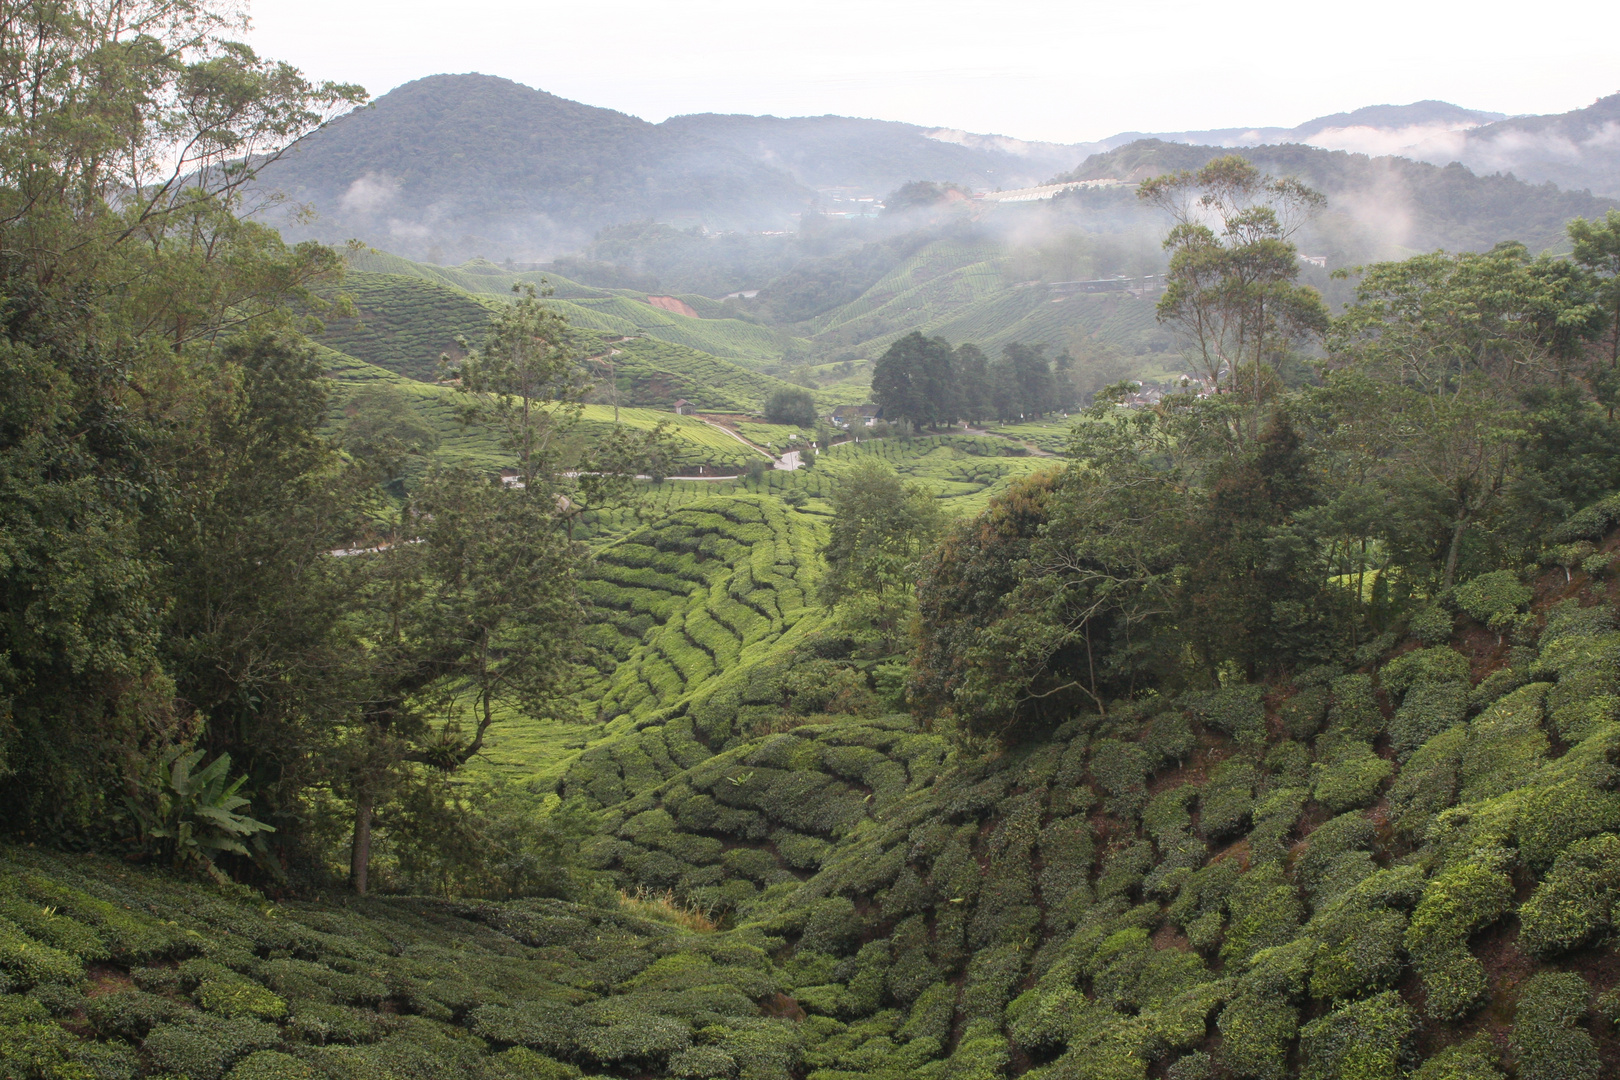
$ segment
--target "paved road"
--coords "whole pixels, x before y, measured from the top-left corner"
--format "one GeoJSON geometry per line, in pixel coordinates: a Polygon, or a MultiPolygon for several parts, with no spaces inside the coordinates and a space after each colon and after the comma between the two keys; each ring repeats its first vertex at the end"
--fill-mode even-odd
{"type": "Polygon", "coordinates": [[[790,471],[797,470],[801,465],[800,451],[786,451],[773,467],[778,470],[790,471]]]}

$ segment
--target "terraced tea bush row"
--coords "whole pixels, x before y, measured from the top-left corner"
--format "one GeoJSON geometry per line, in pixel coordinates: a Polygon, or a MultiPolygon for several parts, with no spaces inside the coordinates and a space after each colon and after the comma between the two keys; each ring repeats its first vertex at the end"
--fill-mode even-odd
{"type": "Polygon", "coordinates": [[[614,909],[539,899],[495,906],[412,900],[270,905],[108,862],[0,850],[0,899],[28,925],[0,921],[0,1076],[69,1078],[185,1077],[189,1080],[299,1080],[303,1078],[409,1077],[481,1080],[566,1080],[586,1074],[730,1075],[789,1080],[802,1060],[805,1040],[793,1021],[761,1015],[781,985],[758,935],[700,935],[614,909]]]}
{"type": "Polygon", "coordinates": [[[815,520],[776,500],[737,493],[692,501],[656,525],[599,549],[581,588],[592,606],[593,639],[621,662],[612,680],[596,697],[599,718],[607,720],[623,715],[637,721],[674,706],[716,676],[770,649],[812,608],[820,534],[815,520]]]}
{"type": "Polygon", "coordinates": [[[477,344],[486,331],[493,308],[491,301],[475,298],[458,289],[412,276],[352,271],[345,276],[342,291],[352,295],[359,317],[330,320],[320,340],[335,350],[412,379],[431,382],[437,378],[439,359],[445,353],[456,353],[458,336],[477,344]]]}

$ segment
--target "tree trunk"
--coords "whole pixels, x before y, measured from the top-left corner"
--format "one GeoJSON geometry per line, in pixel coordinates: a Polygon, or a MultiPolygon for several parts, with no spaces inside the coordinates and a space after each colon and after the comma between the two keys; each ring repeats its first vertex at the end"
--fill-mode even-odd
{"type": "Polygon", "coordinates": [[[351,886],[356,894],[362,896],[367,894],[369,883],[369,862],[371,851],[371,837],[374,797],[369,785],[362,787],[357,795],[351,861],[351,886]]]}
{"type": "Polygon", "coordinates": [[[1459,556],[1461,542],[1468,524],[1468,515],[1466,509],[1461,509],[1458,513],[1449,547],[1443,575],[1442,588],[1449,588],[1455,583],[1456,569],[1459,556]]]}

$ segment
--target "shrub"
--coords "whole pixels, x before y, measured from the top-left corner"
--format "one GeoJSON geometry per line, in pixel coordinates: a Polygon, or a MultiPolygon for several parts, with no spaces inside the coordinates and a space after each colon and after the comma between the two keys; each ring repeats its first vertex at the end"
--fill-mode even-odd
{"type": "Polygon", "coordinates": [[[1409,625],[1409,632],[1420,641],[1431,646],[1442,644],[1450,638],[1453,628],[1453,615],[1439,603],[1431,603],[1414,614],[1409,625]]]}
{"type": "Polygon", "coordinates": [[[1334,813],[1369,805],[1375,800],[1382,785],[1395,771],[1392,763],[1378,756],[1369,743],[1359,741],[1346,740],[1333,744],[1316,767],[1313,786],[1313,797],[1334,813]]]}
{"type": "Polygon", "coordinates": [[[288,1054],[276,1051],[259,1051],[250,1055],[231,1069],[226,1080],[314,1080],[317,1074],[308,1064],[288,1054]]]}
{"type": "Polygon", "coordinates": [[[1125,847],[1117,850],[1105,857],[1096,887],[1097,899],[1127,896],[1140,886],[1144,875],[1154,864],[1153,845],[1145,840],[1138,840],[1125,847]]]}
{"type": "Polygon", "coordinates": [[[1347,898],[1337,903],[1325,914],[1312,922],[1310,931],[1323,946],[1314,964],[1310,985],[1313,996],[1346,999],[1390,987],[1400,975],[1407,918],[1403,912],[1347,898]]]}
{"type": "Polygon", "coordinates": [[[1337,677],[1331,684],[1332,693],[1328,716],[1328,732],[1338,736],[1371,741],[1383,729],[1384,720],[1378,705],[1371,677],[1361,672],[1337,677]]]}
{"type": "Polygon", "coordinates": [[[1416,1013],[1393,991],[1386,991],[1370,998],[1352,1003],[1305,1026],[1300,1033],[1300,1050],[1305,1063],[1301,1073],[1302,1080],[1393,1080],[1403,1074],[1403,1062],[1410,1057],[1411,1043],[1418,1027],[1416,1013]]]}
{"type": "Polygon", "coordinates": [[[1405,943],[1428,993],[1426,1011],[1435,1019],[1450,1020],[1461,1016],[1481,1000],[1487,987],[1483,965],[1467,951],[1468,936],[1498,919],[1511,905],[1513,890],[1511,879],[1499,867],[1505,860],[1500,852],[1486,852],[1441,873],[1429,882],[1407,928],[1405,943]]]}
{"type": "Polygon", "coordinates": [[[182,1007],[166,998],[138,990],[126,990],[90,998],[86,1006],[86,1015],[98,1033],[105,1037],[139,1042],[155,1027],[178,1019],[183,1012],[182,1007]]]}
{"type": "Polygon", "coordinates": [[[1498,1057],[1495,1045],[1487,1034],[1479,1034],[1465,1042],[1443,1050],[1425,1062],[1413,1075],[1413,1080],[1502,1080],[1503,1075],[1498,1066],[1498,1057]]]}
{"type": "Polygon", "coordinates": [[[1460,789],[1458,802],[1465,803],[1489,799],[1523,785],[1532,777],[1543,762],[1550,743],[1540,725],[1543,715],[1543,703],[1548,687],[1546,683],[1531,683],[1495,702],[1470,724],[1470,736],[1462,754],[1459,773],[1460,789]]]}
{"type": "Polygon", "coordinates": [[[1260,685],[1239,685],[1225,688],[1202,696],[1193,702],[1193,708],[1205,726],[1230,735],[1241,744],[1256,744],[1264,741],[1265,733],[1263,698],[1265,687],[1260,685]]]}
{"type": "Polygon", "coordinates": [[[1530,952],[1544,957],[1581,946],[1614,926],[1613,898],[1620,887],[1620,838],[1611,833],[1575,842],[1559,855],[1550,874],[1520,908],[1521,940],[1530,952]]]}
{"type": "Polygon", "coordinates": [[[1170,1065],[1166,1072],[1166,1080],[1211,1080],[1215,1075],[1215,1061],[1207,1052],[1195,1051],[1180,1058],[1170,1065]]]}
{"type": "Polygon", "coordinates": [[[1263,949],[1287,943],[1294,938],[1301,920],[1302,908],[1293,885],[1284,878],[1277,863],[1266,863],[1237,878],[1226,903],[1232,916],[1220,954],[1228,964],[1240,963],[1263,949]]]}
{"type": "Polygon", "coordinates": [[[241,979],[211,979],[200,984],[194,997],[204,1010],[229,1018],[253,1018],[265,1020],[275,1020],[285,1016],[287,1009],[286,1002],[263,986],[241,979]]]}
{"type": "Polygon", "coordinates": [[[40,942],[86,961],[104,960],[110,958],[110,951],[99,935],[91,928],[80,921],[58,911],[53,907],[33,904],[16,897],[0,896],[0,915],[40,942]]]}
{"type": "Polygon", "coordinates": [[[1314,895],[1320,891],[1334,863],[1347,853],[1370,849],[1377,838],[1373,823],[1360,813],[1346,813],[1329,820],[1316,828],[1309,836],[1304,849],[1294,861],[1295,878],[1307,892],[1314,895]]]}
{"type": "Polygon", "coordinates": [[[154,1029],[144,1041],[142,1049],[157,1071],[178,1074],[193,1080],[217,1080],[232,1062],[254,1051],[274,1048],[280,1041],[276,1027],[249,1020],[245,1021],[162,1025],[154,1029]]]}
{"type": "Polygon", "coordinates": [[[1146,755],[1150,771],[1167,765],[1184,761],[1196,745],[1189,720],[1184,711],[1174,710],[1156,715],[1143,726],[1139,744],[1146,755]]]}
{"type": "Polygon", "coordinates": [[[1397,831],[1407,835],[1421,835],[1435,815],[1455,803],[1462,755],[1470,733],[1466,726],[1458,725],[1423,744],[1405,764],[1388,793],[1391,820],[1397,831]]]}
{"type": "Polygon", "coordinates": [[[737,1074],[737,1064],[734,1058],[719,1047],[711,1046],[694,1046],[671,1056],[667,1067],[669,1076],[691,1080],[727,1080],[737,1074]]]}
{"type": "Polygon", "coordinates": [[[73,983],[83,976],[83,965],[78,959],[67,953],[35,941],[7,920],[0,919],[0,968],[23,987],[46,983],[73,983]]]}
{"type": "Polygon", "coordinates": [[[1590,1005],[1590,989],[1582,977],[1576,973],[1543,971],[1532,976],[1525,985],[1516,1011],[1511,1044],[1517,1059],[1517,1076],[1522,1080],[1594,1080],[1601,1075],[1601,1063],[1592,1037],[1580,1024],[1590,1005]]]}
{"type": "Polygon", "coordinates": [[[1620,829],[1620,793],[1597,789],[1582,777],[1537,789],[1530,794],[1516,820],[1515,827],[1519,849],[1529,867],[1538,873],[1545,871],[1570,844],[1585,837],[1620,829]]]}
{"type": "Polygon", "coordinates": [[[1259,1080],[1281,1080],[1286,1074],[1287,1055],[1298,1030],[1298,1014],[1294,1006],[1279,995],[1250,992],[1238,993],[1223,1009],[1217,1022],[1222,1038],[1220,1057],[1225,1068],[1234,1076],[1255,1078],[1259,1080]]]}
{"type": "Polygon", "coordinates": [[[10,1080],[89,1080],[95,1075],[80,1064],[80,1041],[56,1023],[42,1020],[32,1020],[24,1022],[0,1023],[0,1075],[10,1080]]]}
{"type": "Polygon", "coordinates": [[[1244,758],[1234,758],[1222,763],[1213,770],[1209,781],[1200,793],[1200,832],[1211,841],[1223,840],[1242,832],[1247,827],[1253,807],[1253,794],[1258,775],[1253,763],[1244,758]]]}
{"type": "Polygon", "coordinates": [[[1468,658],[1450,647],[1436,647],[1409,652],[1391,661],[1379,671],[1380,684],[1392,694],[1403,695],[1416,686],[1428,683],[1444,683],[1467,682],[1469,673],[1468,658]]]}
{"type": "Polygon", "coordinates": [[[1329,692],[1325,686],[1311,686],[1301,690],[1284,701],[1279,708],[1279,713],[1288,734],[1291,738],[1303,741],[1313,737],[1320,729],[1325,718],[1329,702],[1329,692]]]}
{"type": "Polygon", "coordinates": [[[974,955],[969,966],[958,1013],[970,1023],[976,1020],[989,1020],[996,1029],[1000,1027],[1002,1015],[1023,970],[1022,949],[1016,945],[999,945],[992,948],[981,950],[974,955]]]}
{"type": "Polygon", "coordinates": [[[1509,571],[1496,571],[1475,578],[1457,587],[1452,594],[1459,608],[1474,619],[1495,629],[1532,599],[1532,591],[1518,580],[1517,576],[1509,571]]]}
{"type": "Polygon", "coordinates": [[[903,1040],[932,1039],[942,1044],[949,1038],[957,998],[957,987],[942,981],[933,984],[919,994],[898,1034],[903,1040]]]}
{"type": "Polygon", "coordinates": [[[388,1029],[382,1014],[343,1005],[305,1001],[293,1004],[287,1026],[289,1030],[305,1042],[316,1045],[333,1044],[355,1044],[373,1041],[388,1029]]]}
{"type": "Polygon", "coordinates": [[[1404,761],[1425,742],[1465,719],[1470,698],[1469,686],[1461,682],[1442,682],[1438,683],[1422,683],[1409,690],[1388,725],[1391,743],[1398,760],[1404,761]]]}

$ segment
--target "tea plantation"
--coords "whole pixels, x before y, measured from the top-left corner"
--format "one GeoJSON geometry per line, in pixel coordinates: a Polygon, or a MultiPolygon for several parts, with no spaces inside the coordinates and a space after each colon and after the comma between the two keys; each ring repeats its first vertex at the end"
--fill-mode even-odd
{"type": "MultiPolygon", "coordinates": [[[[9,850],[0,900],[0,962],[8,991],[0,1056],[10,1076],[624,1077],[990,1077],[1019,1073],[1046,1078],[1319,1077],[1369,1079],[1601,1078],[1620,1065],[1612,900],[1620,873],[1619,825],[1620,635],[1608,584],[1555,570],[1542,580],[1538,603],[1509,580],[1464,591],[1423,641],[1373,643],[1358,668],[1316,668],[1283,685],[1242,685],[1075,717],[1050,737],[987,760],[961,761],[908,717],[822,717],[750,737],[747,708],[778,708],[789,671],[729,662],[749,677],[674,716],[648,673],[644,730],[584,755],[561,792],[602,808],[583,860],[628,893],[667,893],[720,921],[718,933],[694,933],[616,910],[546,900],[474,905],[408,899],[267,904],[110,863],[9,850]],[[1516,620],[1523,646],[1481,631],[1516,620]]],[[[714,661],[755,648],[786,611],[731,607],[728,573],[768,571],[781,606],[796,602],[795,522],[777,522],[771,560],[710,557],[767,521],[763,499],[737,495],[677,511],[678,527],[628,542],[598,586],[678,599],[687,648],[714,661]],[[693,616],[730,614],[729,646],[693,616]]],[[[675,650],[661,661],[696,678],[705,663],[675,650]]]]}

